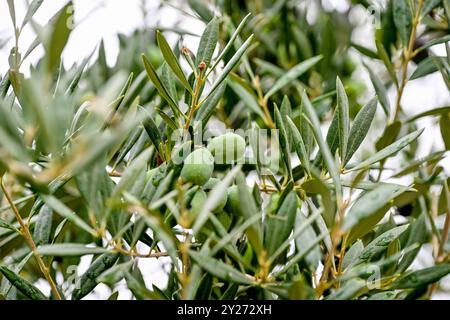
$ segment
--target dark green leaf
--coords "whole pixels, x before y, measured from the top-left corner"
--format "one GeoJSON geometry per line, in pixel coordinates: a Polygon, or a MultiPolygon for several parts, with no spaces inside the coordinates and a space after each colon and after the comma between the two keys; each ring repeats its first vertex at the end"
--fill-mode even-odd
{"type": "Polygon", "coordinates": [[[158,44],[165,60],[184,87],[190,92],[192,92],[192,88],[187,80],[177,59],[171,48],[167,42],[165,38],[159,30],[158,30],[156,34],[158,44]]]}
{"type": "Polygon", "coordinates": [[[421,135],[424,129],[419,129],[405,136],[398,140],[394,143],[386,147],[375,154],[371,156],[367,159],[361,162],[354,167],[349,170],[352,171],[358,170],[369,167],[372,164],[391,156],[395,154],[399,151],[407,146],[421,135]]]}
{"type": "Polygon", "coordinates": [[[416,288],[434,283],[438,281],[443,277],[450,273],[450,264],[443,264],[415,271],[408,274],[402,276],[391,285],[390,289],[396,290],[397,289],[401,289],[416,288]]]}
{"type": "Polygon", "coordinates": [[[50,208],[45,205],[43,205],[40,210],[38,218],[35,224],[33,236],[34,241],[37,246],[49,243],[51,234],[52,222],[53,216],[53,212],[50,208]]]}
{"type": "Polygon", "coordinates": [[[409,189],[409,187],[405,187],[394,185],[380,185],[380,186],[364,194],[354,202],[348,213],[346,214],[342,228],[345,232],[349,230],[363,220],[378,212],[378,210],[382,209],[396,197],[409,189]]]}
{"type": "Polygon", "coordinates": [[[445,114],[441,115],[439,123],[441,133],[444,143],[446,150],[450,150],[450,113],[445,114]]]}
{"type": "Polygon", "coordinates": [[[219,33],[219,22],[217,18],[213,18],[208,24],[205,29],[200,40],[199,46],[197,51],[195,63],[197,68],[202,61],[206,64],[206,67],[209,67],[212,57],[218,41],[219,33]]]}
{"type": "Polygon", "coordinates": [[[399,34],[403,45],[406,49],[408,47],[412,26],[412,15],[410,6],[407,0],[395,0],[393,2],[394,22],[399,34]]]}
{"type": "Polygon", "coordinates": [[[211,88],[206,97],[209,97],[220,85],[226,78],[228,75],[232,70],[238,63],[241,58],[250,45],[253,38],[252,34],[242,45],[236,52],[226,65],[216,80],[211,87],[211,88]]]}
{"type": "Polygon", "coordinates": [[[161,96],[162,97],[168,102],[170,107],[171,107],[173,112],[177,115],[181,114],[181,112],[178,107],[178,106],[175,101],[171,98],[167,90],[163,85],[156,72],[149,60],[146,58],[144,54],[142,54],[142,59],[149,78],[150,79],[161,96]]]}
{"type": "Polygon", "coordinates": [[[98,257],[91,265],[76,283],[76,288],[72,294],[72,300],[79,300],[91,292],[98,284],[97,279],[98,276],[113,266],[118,259],[120,255],[116,253],[111,254],[104,254],[98,257]]]}
{"type": "Polygon", "coordinates": [[[227,281],[232,281],[236,283],[248,285],[252,285],[253,281],[250,276],[242,273],[237,270],[230,265],[224,263],[199,252],[194,251],[190,250],[189,253],[190,257],[203,269],[222,280],[227,281]]]}
{"type": "Polygon", "coordinates": [[[4,266],[0,266],[0,271],[6,279],[8,279],[11,283],[16,288],[27,297],[32,300],[47,300],[44,294],[32,284],[15,273],[6,267],[4,266]]]}
{"type": "Polygon", "coordinates": [[[48,56],[48,71],[53,72],[57,68],[60,63],[61,59],[61,55],[64,48],[65,47],[70,35],[72,27],[70,24],[74,14],[73,3],[70,1],[62,8],[54,24],[51,36],[50,37],[50,41],[46,49],[48,56]]]}
{"type": "Polygon", "coordinates": [[[351,128],[349,135],[347,152],[343,162],[344,167],[352,157],[359,147],[364,140],[369,130],[375,114],[377,105],[377,100],[374,98],[368,102],[358,113],[351,128]]]}

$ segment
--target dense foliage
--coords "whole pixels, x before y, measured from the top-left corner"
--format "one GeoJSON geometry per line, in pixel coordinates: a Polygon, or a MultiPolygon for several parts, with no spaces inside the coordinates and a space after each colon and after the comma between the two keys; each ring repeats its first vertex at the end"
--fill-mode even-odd
{"type": "MultiPolygon", "coordinates": [[[[449,170],[440,164],[450,146],[450,106],[446,106],[410,116],[402,108],[402,95],[408,82],[438,71],[450,90],[450,0],[391,0],[377,7],[369,1],[348,1],[346,11],[331,10],[318,1],[277,1],[189,0],[179,8],[179,15],[202,20],[206,24],[197,48],[189,42],[195,32],[178,28],[144,29],[127,36],[119,34],[120,52],[114,67],[106,63],[105,45],[100,44],[97,58],[89,57],[67,70],[60,58],[72,31],[73,10],[71,1],[43,27],[33,20],[43,1],[31,0],[24,21],[17,21],[13,0],[8,0],[15,42],[10,55],[10,69],[0,75],[0,171],[1,192],[0,225],[0,299],[90,299],[100,283],[111,291],[110,299],[117,299],[122,290],[130,290],[134,299],[429,299],[439,290],[440,279],[450,273],[449,246],[450,211],[449,170]],[[433,117],[440,127],[445,149],[435,150],[423,159],[416,156],[424,129],[416,125],[422,117],[433,117]],[[357,10],[374,14],[375,30],[372,48],[355,43],[351,33],[355,27],[350,13],[357,10]],[[161,273],[167,272],[167,283],[159,287],[144,280],[141,261],[151,259],[160,263],[161,273]],[[44,47],[45,56],[27,72],[21,65],[38,46],[44,47]],[[17,47],[23,28],[33,28],[37,40],[28,48],[17,47]],[[420,252],[429,252],[434,262],[425,268],[413,264],[420,252]],[[355,73],[367,71],[373,86],[368,89],[355,73]],[[436,45],[446,46],[447,56],[436,56],[432,49],[436,45]],[[178,38],[172,44],[165,39],[169,34],[178,38]],[[395,92],[394,102],[387,94],[395,92]]],[[[177,7],[170,0],[161,6],[177,7]]]]}

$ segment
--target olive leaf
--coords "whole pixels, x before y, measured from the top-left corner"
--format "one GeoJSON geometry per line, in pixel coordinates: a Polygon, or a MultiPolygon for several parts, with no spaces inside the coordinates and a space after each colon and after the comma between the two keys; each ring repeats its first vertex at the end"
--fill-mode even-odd
{"type": "Polygon", "coordinates": [[[405,136],[371,156],[354,167],[349,170],[354,171],[362,169],[367,167],[372,164],[391,156],[395,154],[399,151],[407,146],[416,139],[423,133],[424,129],[419,129],[405,136]]]}

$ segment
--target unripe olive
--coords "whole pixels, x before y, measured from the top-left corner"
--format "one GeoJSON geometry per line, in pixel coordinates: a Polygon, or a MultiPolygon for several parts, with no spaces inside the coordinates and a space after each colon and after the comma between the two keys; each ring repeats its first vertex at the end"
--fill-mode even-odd
{"type": "MultiPolygon", "coordinates": [[[[222,210],[225,206],[227,201],[227,194],[224,192],[223,192],[220,197],[219,201],[216,206],[211,210],[214,212],[218,212],[222,210]]],[[[210,192],[220,181],[220,180],[216,178],[212,178],[208,180],[208,181],[203,187],[203,188],[208,194],[208,196],[210,192]]]]}
{"type": "Polygon", "coordinates": [[[190,222],[192,222],[200,213],[204,205],[207,198],[207,196],[204,190],[200,189],[195,193],[191,201],[191,208],[190,212],[189,217],[190,222]]]}
{"type": "Polygon", "coordinates": [[[234,133],[227,133],[220,136],[214,138],[208,143],[208,148],[214,156],[216,163],[221,164],[230,164],[235,162],[241,159],[244,155],[246,145],[244,139],[240,136],[234,133]]]}
{"type": "Polygon", "coordinates": [[[238,186],[236,185],[232,185],[234,186],[230,186],[227,190],[227,200],[226,205],[229,211],[232,213],[240,214],[240,203],[238,186]]]}
{"type": "Polygon", "coordinates": [[[210,179],[214,169],[214,159],[210,152],[205,148],[199,148],[191,153],[185,158],[183,167],[181,173],[181,177],[187,182],[197,185],[202,186],[210,179]]]}

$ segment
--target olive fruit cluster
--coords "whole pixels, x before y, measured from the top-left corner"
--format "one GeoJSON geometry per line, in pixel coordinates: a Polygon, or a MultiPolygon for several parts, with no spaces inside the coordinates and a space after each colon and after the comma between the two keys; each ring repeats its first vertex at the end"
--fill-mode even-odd
{"type": "MultiPolygon", "coordinates": [[[[208,196],[209,192],[219,183],[219,179],[212,177],[214,169],[214,164],[233,164],[242,159],[245,151],[245,140],[240,136],[234,133],[228,133],[211,139],[207,147],[202,147],[197,149],[192,152],[185,158],[181,172],[181,177],[184,182],[190,183],[199,187],[191,201],[191,214],[192,218],[199,214],[208,196]]],[[[238,199],[237,186],[231,186],[227,193],[223,193],[217,204],[212,211],[220,215],[227,204],[231,212],[238,213],[238,199]]]]}

